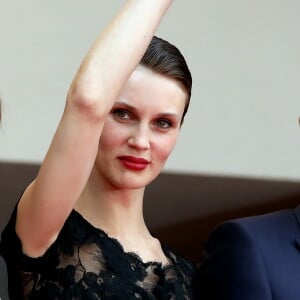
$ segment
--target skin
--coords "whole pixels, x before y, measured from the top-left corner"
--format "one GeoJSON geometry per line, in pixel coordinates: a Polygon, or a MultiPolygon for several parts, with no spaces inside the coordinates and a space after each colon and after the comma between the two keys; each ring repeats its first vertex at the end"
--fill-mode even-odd
{"type": "MultiPolygon", "coordinates": [[[[36,179],[27,187],[18,204],[16,224],[16,232],[21,240],[23,252],[31,257],[42,256],[56,239],[66,219],[75,207],[89,222],[102,228],[114,237],[119,238],[125,249],[134,249],[145,260],[154,260],[165,262],[165,258],[157,241],[151,237],[143,221],[142,208],[143,186],[154,178],[162,167],[166,153],[162,150],[151,150],[151,155],[137,152],[138,155],[148,155],[150,159],[159,159],[148,168],[139,179],[134,173],[123,170],[109,153],[115,154],[116,147],[107,151],[108,135],[113,142],[115,137],[108,133],[113,124],[117,126],[119,122],[112,122],[111,115],[112,108],[119,96],[125,93],[132,79],[131,75],[138,65],[160,22],[173,0],[127,0],[97,38],[83,60],[75,76],[68,92],[65,108],[62,117],[36,179]],[[104,173],[105,162],[112,162],[109,172],[110,176],[98,175],[104,173]],[[108,188],[120,185],[118,189],[108,188]],[[123,233],[127,228],[127,234],[123,233]]],[[[143,130],[142,140],[154,136],[156,142],[161,135],[149,130],[150,121],[157,112],[171,107],[161,107],[153,115],[147,107],[148,115],[138,115],[141,121],[135,129],[143,130]]],[[[171,133],[172,138],[165,144],[171,149],[176,139],[171,133]]],[[[179,113],[179,105],[176,101],[176,112],[179,113]]],[[[123,144],[121,150],[128,150],[123,144]]],[[[122,123],[126,129],[132,128],[126,125],[122,123]]]]}
{"type": "Polygon", "coordinates": [[[134,189],[143,188],[155,178],[161,171],[176,142],[180,127],[180,122],[184,109],[186,94],[177,82],[160,74],[155,73],[143,66],[139,66],[136,71],[132,74],[113,107],[104,125],[103,131],[100,140],[96,164],[96,168],[100,176],[100,180],[105,181],[116,188],[134,189]],[[146,159],[149,163],[144,171],[133,171],[124,167],[118,158],[118,157],[125,155],[133,156],[146,159]]]}
{"type": "Polygon", "coordinates": [[[145,261],[156,260],[167,263],[167,259],[162,252],[159,242],[151,236],[143,219],[142,206],[145,187],[158,176],[175,145],[179,133],[181,121],[187,96],[179,83],[165,76],[158,74],[143,66],[139,66],[133,73],[122,90],[105,122],[99,144],[99,149],[93,171],[86,187],[76,206],[77,210],[96,227],[103,229],[111,236],[118,239],[126,251],[138,252],[145,261]],[[136,170],[123,164],[122,158],[128,156],[145,159],[147,163],[145,168],[136,170]]]}

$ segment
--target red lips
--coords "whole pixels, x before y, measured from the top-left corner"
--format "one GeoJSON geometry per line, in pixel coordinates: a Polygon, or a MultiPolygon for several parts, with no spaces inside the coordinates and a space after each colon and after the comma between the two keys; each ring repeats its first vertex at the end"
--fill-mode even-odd
{"type": "Polygon", "coordinates": [[[120,156],[119,159],[123,164],[125,167],[131,170],[137,171],[141,171],[145,169],[149,163],[149,161],[143,158],[136,157],[132,156],[120,156]]]}

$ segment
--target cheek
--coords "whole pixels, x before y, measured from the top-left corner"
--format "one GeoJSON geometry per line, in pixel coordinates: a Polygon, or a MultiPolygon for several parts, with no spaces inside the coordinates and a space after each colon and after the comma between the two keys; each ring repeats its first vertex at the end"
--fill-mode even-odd
{"type": "Polygon", "coordinates": [[[99,148],[103,150],[107,149],[111,150],[116,147],[117,147],[126,140],[126,132],[122,126],[118,126],[111,121],[112,120],[107,120],[104,125],[101,136],[99,142],[99,148]]]}
{"type": "Polygon", "coordinates": [[[156,143],[153,147],[155,147],[155,151],[157,159],[162,162],[165,162],[171,153],[176,143],[177,138],[177,134],[176,136],[171,136],[165,139],[162,139],[156,143]]]}

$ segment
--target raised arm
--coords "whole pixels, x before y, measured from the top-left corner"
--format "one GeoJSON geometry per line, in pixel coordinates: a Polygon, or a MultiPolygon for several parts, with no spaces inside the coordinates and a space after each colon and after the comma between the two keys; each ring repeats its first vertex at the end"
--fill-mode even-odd
{"type": "Polygon", "coordinates": [[[121,88],[140,60],[146,49],[161,19],[173,0],[128,0],[96,40],[81,64],[68,92],[65,110],[54,137],[36,179],[26,190],[19,202],[16,225],[16,231],[22,242],[23,250],[27,255],[34,257],[42,255],[56,238],[66,219],[80,195],[87,181],[94,163],[98,148],[98,144],[104,121],[112,106],[121,88]]]}

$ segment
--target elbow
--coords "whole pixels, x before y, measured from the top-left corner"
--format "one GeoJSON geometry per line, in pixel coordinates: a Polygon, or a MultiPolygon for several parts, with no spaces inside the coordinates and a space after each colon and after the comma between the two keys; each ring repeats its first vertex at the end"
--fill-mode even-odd
{"type": "Polygon", "coordinates": [[[94,120],[99,121],[104,119],[108,112],[105,110],[104,103],[99,95],[94,94],[87,89],[82,91],[82,89],[78,90],[75,88],[70,88],[67,98],[67,107],[70,107],[80,114],[80,115],[88,117],[89,120],[94,120]]]}

